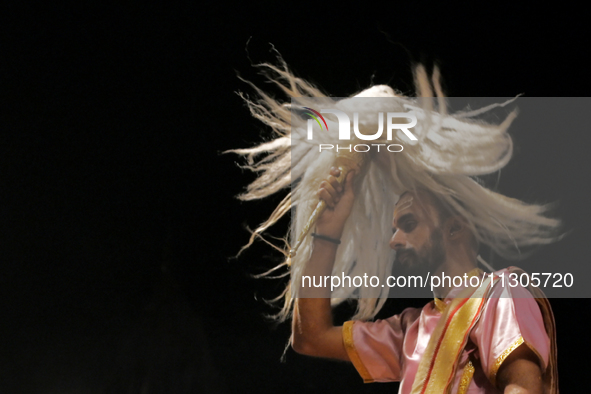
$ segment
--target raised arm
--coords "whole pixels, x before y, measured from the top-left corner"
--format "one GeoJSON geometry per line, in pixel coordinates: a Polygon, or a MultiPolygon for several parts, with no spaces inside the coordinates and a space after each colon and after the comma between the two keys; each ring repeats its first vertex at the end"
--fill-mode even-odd
{"type": "MultiPolygon", "coordinates": [[[[349,360],[347,353],[343,344],[342,329],[333,325],[329,288],[312,288],[301,289],[303,297],[296,299],[292,329],[292,347],[296,352],[312,356],[349,360]]],[[[354,199],[352,184],[354,173],[349,173],[342,187],[336,179],[340,174],[338,169],[332,168],[329,177],[321,183],[318,196],[327,203],[327,208],[317,220],[315,233],[339,240],[341,237],[345,222],[350,214],[354,199]]],[[[314,238],[313,245],[313,251],[302,275],[315,276],[322,276],[331,275],[335,259],[338,244],[319,238],[314,238]]]]}

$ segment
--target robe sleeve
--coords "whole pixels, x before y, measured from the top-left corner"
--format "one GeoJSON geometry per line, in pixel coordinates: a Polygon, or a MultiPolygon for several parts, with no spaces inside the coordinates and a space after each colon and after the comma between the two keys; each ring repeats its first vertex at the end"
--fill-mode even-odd
{"type": "Polygon", "coordinates": [[[377,320],[375,322],[349,321],[343,325],[343,336],[344,344],[350,359],[365,383],[401,381],[401,357],[404,340],[404,329],[405,323],[414,308],[408,308],[400,314],[387,319],[377,320]]]}
{"type": "Polygon", "coordinates": [[[478,354],[482,367],[492,384],[496,387],[496,379],[497,373],[502,364],[509,355],[521,345],[527,346],[537,355],[542,371],[546,370],[550,355],[550,340],[545,328],[543,317],[537,302],[528,290],[522,287],[509,287],[505,281],[504,287],[499,280],[495,286],[483,312],[478,322],[471,333],[470,338],[477,345],[478,354]]]}

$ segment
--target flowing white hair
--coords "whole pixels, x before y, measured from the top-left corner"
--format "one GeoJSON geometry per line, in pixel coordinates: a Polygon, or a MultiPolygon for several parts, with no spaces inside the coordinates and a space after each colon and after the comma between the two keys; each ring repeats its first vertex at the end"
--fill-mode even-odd
{"type": "MultiPolygon", "coordinates": [[[[452,212],[463,217],[479,242],[506,258],[524,257],[529,247],[552,242],[558,239],[559,220],[547,216],[549,205],[535,205],[501,195],[483,186],[476,177],[496,172],[506,165],[512,156],[512,139],[506,131],[516,115],[515,110],[497,125],[480,120],[480,115],[506,103],[489,106],[476,111],[448,114],[446,102],[441,89],[438,69],[429,77],[424,67],[419,65],[415,69],[416,98],[404,97],[385,85],[374,86],[353,97],[393,97],[396,108],[375,108],[383,103],[376,101],[365,108],[358,108],[360,125],[374,131],[378,127],[375,112],[391,110],[398,112],[413,110],[419,121],[412,131],[418,140],[411,143],[399,132],[390,143],[404,142],[404,152],[370,155],[355,182],[355,204],[344,229],[332,274],[361,275],[384,277],[390,275],[395,255],[388,245],[395,202],[404,191],[427,190],[452,212]]],[[[305,128],[292,123],[291,103],[277,100],[251,84],[259,96],[255,102],[242,95],[253,115],[273,130],[275,138],[252,148],[228,151],[244,156],[247,163],[246,167],[260,175],[239,198],[243,200],[260,199],[291,187],[290,191],[269,217],[253,232],[247,247],[291,209],[292,213],[291,228],[285,239],[285,248],[274,246],[285,254],[285,262],[261,275],[267,275],[285,266],[294,283],[298,283],[312,250],[311,236],[306,238],[294,258],[288,258],[289,245],[294,243],[318,202],[316,195],[320,182],[326,178],[336,154],[326,151],[318,155],[318,146],[305,143],[305,128]]],[[[317,99],[328,97],[309,83],[293,75],[281,59],[279,66],[268,64],[259,65],[269,80],[275,84],[290,98],[298,98],[298,104],[313,106],[317,99]]],[[[355,288],[340,286],[332,292],[332,305],[348,298],[359,298],[355,319],[373,318],[388,297],[388,288],[355,288]]],[[[283,298],[283,308],[275,317],[282,321],[290,317],[297,290],[289,284],[275,302],[283,298]]],[[[334,109],[345,109],[349,99],[331,101],[334,109]]],[[[337,143],[336,136],[325,133],[321,143],[337,143]]]]}

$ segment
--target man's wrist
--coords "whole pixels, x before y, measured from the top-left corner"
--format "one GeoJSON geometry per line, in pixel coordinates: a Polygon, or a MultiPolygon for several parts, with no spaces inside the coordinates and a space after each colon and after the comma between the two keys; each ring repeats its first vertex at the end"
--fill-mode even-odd
{"type": "Polygon", "coordinates": [[[340,226],[316,226],[314,233],[319,235],[328,237],[332,239],[339,240],[341,239],[343,231],[343,228],[340,226]]]}
{"type": "Polygon", "coordinates": [[[335,245],[340,245],[341,242],[339,238],[334,237],[323,234],[313,232],[311,235],[314,239],[322,240],[328,242],[329,242],[335,245]]]}

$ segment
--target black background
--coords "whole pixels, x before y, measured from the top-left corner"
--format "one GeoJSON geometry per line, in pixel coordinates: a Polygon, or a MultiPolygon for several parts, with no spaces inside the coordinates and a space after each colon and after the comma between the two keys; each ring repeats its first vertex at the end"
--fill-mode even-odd
{"type": "MultiPolygon", "coordinates": [[[[0,53],[0,228],[1,240],[0,391],[10,393],[269,392],[396,392],[397,384],[364,385],[351,365],[302,357],[288,350],[285,364],[279,361],[289,335],[289,324],[273,325],[262,316],[276,310],[261,301],[280,292],[281,282],[251,279],[251,275],[273,266],[280,257],[259,244],[236,259],[231,258],[248,239],[247,226],[254,227],[267,216],[282,196],[262,202],[240,202],[234,199],[254,177],[236,166],[236,156],[220,154],[227,149],[252,146],[269,133],[251,115],[235,91],[254,92],[237,74],[278,95],[250,64],[275,60],[274,45],[297,75],[316,83],[333,96],[347,96],[378,82],[412,94],[412,64],[441,65],[447,96],[485,96],[576,97],[588,95],[590,84],[588,65],[589,32],[584,11],[561,2],[552,8],[495,5],[460,6],[444,3],[381,4],[231,3],[184,4],[172,2],[132,5],[4,5],[0,53]]],[[[523,131],[515,135],[516,155],[501,177],[500,190],[508,195],[536,202],[560,201],[557,211],[571,232],[564,241],[544,248],[523,264],[530,271],[536,259],[548,263],[588,264],[589,175],[588,132],[579,130],[523,131]]],[[[585,364],[574,361],[590,349],[582,315],[591,305],[588,300],[552,299],[558,327],[559,368],[562,392],[569,392],[585,379],[585,364]]],[[[387,315],[424,301],[395,299],[382,314],[387,315]]],[[[280,236],[286,225],[284,221],[272,233],[280,236]]]]}

